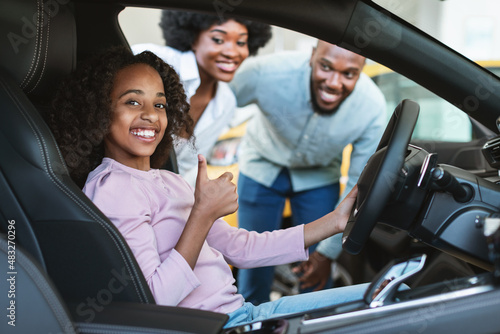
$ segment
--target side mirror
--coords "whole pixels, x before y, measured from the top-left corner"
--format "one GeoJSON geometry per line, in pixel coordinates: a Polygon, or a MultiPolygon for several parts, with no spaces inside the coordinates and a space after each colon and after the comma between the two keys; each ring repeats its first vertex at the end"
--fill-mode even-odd
{"type": "Polygon", "coordinates": [[[392,261],[381,271],[379,273],[372,282],[365,293],[364,300],[371,308],[381,306],[387,303],[394,295],[403,282],[408,278],[419,272],[424,266],[426,259],[426,254],[421,255],[402,260],[392,261]]]}

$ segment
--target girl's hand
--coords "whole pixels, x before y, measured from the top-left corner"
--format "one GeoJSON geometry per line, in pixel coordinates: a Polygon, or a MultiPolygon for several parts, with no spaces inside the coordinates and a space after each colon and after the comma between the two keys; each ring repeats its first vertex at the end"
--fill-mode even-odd
{"type": "Polygon", "coordinates": [[[337,207],[335,210],[320,218],[314,221],[309,223],[304,226],[304,246],[307,248],[318,242],[338,233],[343,232],[345,228],[350,215],[351,210],[355,202],[358,191],[356,184],[351,191],[337,207]]]}
{"type": "Polygon", "coordinates": [[[358,192],[357,183],[349,193],[344,199],[338,206],[334,211],[337,212],[338,218],[336,221],[339,232],[343,232],[345,228],[350,215],[351,211],[356,199],[358,192]]]}
{"type": "Polygon", "coordinates": [[[205,158],[200,154],[198,157],[198,172],[195,189],[195,201],[193,209],[209,218],[212,223],[219,218],[235,212],[238,208],[236,187],[231,181],[233,177],[232,173],[228,172],[222,174],[219,178],[212,180],[209,179],[207,173],[207,163],[205,158]]]}
{"type": "Polygon", "coordinates": [[[236,187],[231,181],[233,176],[228,171],[215,180],[208,179],[206,159],[201,155],[198,155],[199,164],[194,196],[195,196],[195,201],[189,217],[183,231],[175,248],[185,259],[192,269],[194,269],[203,245],[208,234],[214,222],[219,218],[234,212],[238,209],[236,187]]]}

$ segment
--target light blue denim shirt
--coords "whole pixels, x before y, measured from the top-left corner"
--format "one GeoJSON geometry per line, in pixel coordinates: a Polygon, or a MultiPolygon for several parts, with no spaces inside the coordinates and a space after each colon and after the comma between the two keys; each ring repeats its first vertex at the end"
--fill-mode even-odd
{"type": "Polygon", "coordinates": [[[245,175],[266,186],[271,186],[283,167],[289,170],[294,191],[302,191],[339,182],[343,148],[349,144],[353,145],[348,174],[348,181],[342,199],[356,183],[368,159],[375,151],[386,124],[386,106],[384,96],[373,81],[365,73],[361,75],[353,91],[333,115],[323,116],[315,113],[312,106],[310,89],[311,71],[309,63],[310,53],[285,52],[246,60],[243,64],[230,84],[236,96],[239,107],[254,103],[259,107],[260,111],[250,121],[239,152],[239,169],[245,175]]]}

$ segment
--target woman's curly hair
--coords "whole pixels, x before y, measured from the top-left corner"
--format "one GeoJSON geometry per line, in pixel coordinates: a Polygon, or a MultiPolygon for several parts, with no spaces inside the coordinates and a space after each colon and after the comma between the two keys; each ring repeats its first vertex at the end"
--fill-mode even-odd
{"type": "Polygon", "coordinates": [[[112,116],[111,103],[111,93],[116,75],[120,70],[134,64],[146,64],[154,68],[159,74],[162,79],[167,99],[167,111],[168,124],[163,138],[151,158],[151,167],[160,168],[167,159],[173,143],[173,135],[187,134],[192,135],[193,123],[188,113],[189,107],[183,87],[177,74],[173,68],[148,50],[135,56],[128,47],[114,47],[91,59],[81,66],[63,81],[54,98],[51,109],[48,115],[48,121],[57,142],[68,167],[72,178],[79,186],[83,185],[89,173],[100,164],[104,156],[104,138],[108,133],[112,116]]]}
{"type": "Polygon", "coordinates": [[[227,17],[222,18],[218,16],[214,15],[183,11],[163,10],[160,23],[160,26],[163,32],[163,36],[166,41],[167,45],[180,51],[188,51],[192,49],[192,44],[194,43],[200,32],[205,31],[215,24],[222,24],[231,19],[244,25],[248,31],[248,47],[250,55],[256,55],[259,48],[264,46],[270,39],[272,35],[271,26],[267,24],[245,20],[237,18],[227,17]]]}

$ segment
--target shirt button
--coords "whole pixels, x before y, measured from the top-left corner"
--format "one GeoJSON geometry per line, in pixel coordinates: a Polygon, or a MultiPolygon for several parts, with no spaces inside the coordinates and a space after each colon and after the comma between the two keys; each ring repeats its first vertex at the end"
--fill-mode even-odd
{"type": "Polygon", "coordinates": [[[308,140],[309,138],[308,134],[307,136],[306,134],[304,137],[305,140],[308,140]]]}

